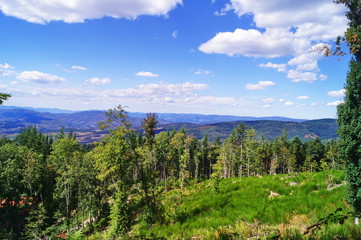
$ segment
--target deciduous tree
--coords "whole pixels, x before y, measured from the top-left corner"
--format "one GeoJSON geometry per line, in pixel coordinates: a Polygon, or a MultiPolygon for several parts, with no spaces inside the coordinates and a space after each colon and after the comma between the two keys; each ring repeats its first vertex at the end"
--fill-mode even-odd
{"type": "Polygon", "coordinates": [[[341,153],[346,162],[346,173],[348,184],[348,199],[353,207],[356,217],[356,221],[358,224],[358,217],[361,213],[361,129],[361,61],[361,1],[357,0],[336,0],[335,2],[339,4],[344,4],[347,8],[346,16],[349,21],[349,26],[345,34],[347,43],[351,53],[353,56],[350,61],[345,88],[346,90],[346,94],[343,104],[339,105],[338,110],[338,122],[340,126],[339,133],[341,140],[341,153]]]}

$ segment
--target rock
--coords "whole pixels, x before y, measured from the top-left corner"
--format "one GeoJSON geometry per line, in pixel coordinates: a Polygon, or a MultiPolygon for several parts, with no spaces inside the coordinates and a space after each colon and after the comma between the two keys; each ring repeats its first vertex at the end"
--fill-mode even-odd
{"type": "Polygon", "coordinates": [[[268,197],[271,198],[280,196],[281,195],[275,192],[271,191],[270,192],[270,193],[268,197]]]}

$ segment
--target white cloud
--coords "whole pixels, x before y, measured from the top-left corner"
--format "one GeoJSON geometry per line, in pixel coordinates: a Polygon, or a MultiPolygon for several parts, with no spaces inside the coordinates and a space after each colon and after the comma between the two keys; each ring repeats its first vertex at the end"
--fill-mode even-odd
{"type": "Polygon", "coordinates": [[[80,70],[84,71],[88,69],[87,68],[80,66],[72,66],[72,69],[76,70],[80,70]]]}
{"type": "Polygon", "coordinates": [[[22,71],[16,78],[25,82],[37,83],[46,84],[53,84],[64,83],[66,80],[63,78],[58,76],[40,72],[38,71],[22,71]]]}
{"type": "Polygon", "coordinates": [[[326,103],[328,104],[325,105],[330,106],[337,106],[345,102],[342,102],[344,101],[339,100],[338,101],[326,103]]]}
{"type": "Polygon", "coordinates": [[[142,71],[134,74],[137,76],[146,77],[159,77],[159,74],[157,74],[150,72],[142,71]]]}
{"type": "Polygon", "coordinates": [[[228,3],[227,3],[224,8],[219,11],[215,11],[215,16],[223,16],[227,14],[227,12],[231,10],[232,9],[232,5],[228,3]]]}
{"type": "Polygon", "coordinates": [[[323,81],[323,80],[327,80],[328,76],[324,74],[320,74],[319,77],[319,79],[323,81]]]}
{"type": "Polygon", "coordinates": [[[305,54],[301,54],[295,57],[288,62],[288,65],[295,66],[297,71],[319,71],[318,65],[318,61],[320,58],[317,54],[307,53],[303,53],[305,54]]]}
{"type": "Polygon", "coordinates": [[[304,48],[304,45],[309,43],[293,38],[291,33],[286,30],[278,29],[270,29],[263,33],[254,29],[247,30],[237,29],[233,32],[225,32],[217,33],[215,37],[199,46],[199,50],[205,53],[210,54],[214,53],[223,54],[230,56],[241,55],[251,57],[264,57],[271,58],[290,55],[294,54],[294,50],[300,48],[304,48]]]}
{"type": "Polygon", "coordinates": [[[112,103],[120,101],[126,103],[138,104],[151,103],[155,106],[164,105],[168,105],[180,107],[185,106],[197,109],[204,106],[217,105],[240,106],[242,101],[233,97],[219,97],[207,95],[203,96],[198,95],[197,92],[209,89],[209,85],[186,82],[182,84],[169,84],[163,83],[157,84],[155,83],[138,85],[133,88],[97,90],[90,88],[36,88],[29,90],[19,90],[15,93],[25,95],[33,99],[39,98],[54,99],[58,102],[61,101],[65,102],[74,100],[75,98],[80,103],[84,102],[89,104],[102,102],[103,103],[112,103]]]}
{"type": "Polygon", "coordinates": [[[289,106],[295,105],[294,104],[294,102],[290,101],[286,101],[284,104],[284,105],[289,106]]]}
{"type": "MultiPolygon", "coordinates": [[[[265,29],[261,31],[254,29],[237,29],[233,32],[219,32],[213,38],[199,46],[199,50],[208,54],[212,53],[225,54],[229,56],[233,56],[238,55],[250,57],[263,57],[270,58],[287,56],[293,58],[286,64],[293,70],[288,73],[288,77],[294,82],[313,82],[317,80],[326,80],[327,76],[323,74],[315,74],[320,70],[318,66],[318,62],[323,56],[322,51],[319,51],[322,47],[327,46],[325,42],[336,39],[337,36],[343,35],[347,25],[347,20],[345,16],[345,7],[342,5],[338,5],[329,0],[320,0],[316,1],[312,0],[299,1],[279,0],[230,0],[230,4],[226,4],[222,10],[216,13],[219,15],[223,15],[232,10],[240,16],[247,15],[253,16],[253,20],[257,29],[265,29]]],[[[277,71],[285,71],[286,67],[282,64],[275,64],[270,62],[258,66],[277,69],[277,71]]]]}
{"type": "Polygon", "coordinates": [[[331,91],[327,92],[327,95],[331,97],[344,97],[346,92],[346,90],[344,89],[340,89],[342,90],[335,91],[331,91]]]}
{"type": "Polygon", "coordinates": [[[197,75],[209,75],[212,73],[210,71],[201,69],[198,69],[193,72],[193,73],[197,75]]]}
{"type": "Polygon", "coordinates": [[[273,82],[271,81],[260,81],[256,84],[246,84],[245,88],[249,90],[262,90],[272,86],[273,86],[277,85],[273,82]]]}
{"type": "Polygon", "coordinates": [[[279,99],[279,102],[285,102],[287,100],[283,99],[279,99]]]}
{"type": "Polygon", "coordinates": [[[175,100],[169,97],[165,97],[165,100],[164,98],[165,102],[170,103],[174,103],[175,101],[175,100]]]}
{"type": "Polygon", "coordinates": [[[3,64],[0,64],[0,68],[5,69],[13,69],[15,68],[7,63],[3,64]]]}
{"type": "Polygon", "coordinates": [[[224,97],[206,96],[200,96],[196,95],[188,98],[184,101],[188,103],[199,104],[223,104],[232,105],[236,105],[238,104],[236,99],[232,97],[224,97]]]}
{"type": "Polygon", "coordinates": [[[4,76],[5,77],[13,75],[17,74],[16,73],[13,69],[14,69],[16,68],[12,66],[7,63],[3,64],[0,64],[0,76],[4,76]]]}
{"type": "Polygon", "coordinates": [[[92,89],[70,88],[36,88],[31,92],[36,95],[52,95],[75,98],[83,99],[84,98],[88,98],[92,99],[101,98],[107,99],[122,98],[142,99],[157,98],[165,99],[167,97],[171,98],[182,97],[197,97],[196,91],[208,90],[209,86],[205,84],[199,84],[186,82],[182,84],[151,83],[149,84],[140,84],[133,88],[115,89],[98,90],[92,89]]]}
{"type": "Polygon", "coordinates": [[[87,19],[97,19],[105,17],[134,19],[141,15],[153,15],[157,16],[162,15],[166,15],[179,4],[182,4],[182,0],[159,0],[155,1],[143,0],[120,0],[116,1],[112,0],[94,0],[90,1],[84,0],[73,0],[69,1],[59,0],[44,1],[34,0],[29,0],[25,1],[21,0],[0,0],[1,11],[6,15],[13,16],[30,22],[43,24],[52,21],[63,21],[68,23],[83,22],[87,19]]]}
{"type": "Polygon", "coordinates": [[[284,72],[286,69],[286,64],[276,64],[269,62],[265,64],[260,64],[259,67],[268,68],[277,69],[278,72],[284,72]]]}
{"type": "Polygon", "coordinates": [[[91,84],[98,85],[102,85],[106,84],[111,83],[111,80],[108,78],[93,78],[85,80],[86,83],[91,84]]]}
{"type": "Polygon", "coordinates": [[[178,35],[178,31],[176,30],[172,32],[171,36],[174,38],[176,38],[178,35]]]}
{"type": "Polygon", "coordinates": [[[247,14],[253,14],[256,25],[261,28],[288,28],[292,26],[297,28],[296,33],[298,38],[299,37],[317,38],[317,40],[334,40],[338,35],[342,35],[347,25],[347,21],[344,16],[345,10],[344,6],[335,4],[331,1],[327,0],[320,0],[316,1],[310,0],[299,1],[279,0],[275,0],[271,1],[267,0],[231,0],[232,7],[236,13],[240,16],[247,14]]]}
{"type": "Polygon", "coordinates": [[[5,77],[9,76],[16,75],[16,72],[12,70],[2,69],[0,69],[0,76],[4,76],[5,77]]]}
{"type": "Polygon", "coordinates": [[[267,98],[260,100],[266,104],[272,103],[276,101],[274,98],[267,98]]]}
{"type": "MultiPolygon", "coordinates": [[[[237,29],[233,32],[223,32],[219,33],[213,38],[200,46],[200,50],[206,53],[215,53],[226,54],[230,56],[239,55],[258,57],[271,57],[297,55],[302,52],[312,45],[310,41],[326,41],[335,39],[338,36],[343,34],[347,26],[347,20],[344,15],[345,10],[344,6],[335,4],[331,1],[327,0],[320,0],[316,2],[311,0],[302,1],[276,0],[272,1],[266,0],[231,0],[231,5],[226,5],[218,15],[224,15],[224,12],[232,9],[240,16],[247,14],[252,14],[257,27],[266,29],[263,33],[254,29],[247,30],[237,29]]],[[[303,68],[309,69],[316,66],[308,65],[303,68]]]]}
{"type": "Polygon", "coordinates": [[[297,99],[302,100],[306,100],[310,99],[309,96],[298,96],[297,99]]]}
{"type": "Polygon", "coordinates": [[[287,77],[291,79],[292,79],[293,82],[307,82],[311,83],[317,80],[318,80],[317,74],[313,72],[300,72],[296,70],[289,70],[288,73],[287,77]]]}
{"type": "Polygon", "coordinates": [[[265,105],[262,107],[267,109],[272,107],[269,105],[265,105]]]}

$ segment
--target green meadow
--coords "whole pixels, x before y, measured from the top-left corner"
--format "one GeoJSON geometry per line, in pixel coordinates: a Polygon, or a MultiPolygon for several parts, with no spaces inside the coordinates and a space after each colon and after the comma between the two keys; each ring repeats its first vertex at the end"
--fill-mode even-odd
{"type": "Polygon", "coordinates": [[[345,199],[346,193],[343,171],[324,171],[316,173],[297,173],[258,177],[250,177],[222,179],[219,184],[219,192],[215,193],[212,180],[190,182],[188,186],[181,189],[176,189],[166,192],[162,197],[166,215],[165,220],[162,224],[150,226],[143,223],[136,225],[130,236],[135,238],[162,239],[356,239],[361,238],[361,231],[352,224],[353,219],[349,213],[350,209],[345,199]],[[304,234],[307,228],[325,218],[335,216],[346,219],[342,225],[337,221],[331,221],[311,229],[309,233],[304,234]]]}

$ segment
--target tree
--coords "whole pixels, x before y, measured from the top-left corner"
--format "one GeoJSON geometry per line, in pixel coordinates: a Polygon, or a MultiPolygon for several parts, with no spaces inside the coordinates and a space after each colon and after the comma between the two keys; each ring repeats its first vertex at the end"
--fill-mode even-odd
{"type": "Polygon", "coordinates": [[[145,118],[143,119],[141,123],[144,133],[146,140],[146,144],[152,147],[154,141],[156,126],[158,123],[157,115],[154,113],[147,113],[145,118]]]}
{"type": "Polygon", "coordinates": [[[9,98],[12,96],[9,94],[4,93],[0,93],[0,105],[9,98]]]}
{"type": "Polygon", "coordinates": [[[338,106],[338,118],[340,141],[340,147],[341,153],[346,162],[346,176],[348,183],[348,199],[352,206],[356,217],[355,222],[358,225],[358,217],[361,213],[361,134],[360,136],[361,128],[361,104],[361,48],[361,2],[358,0],[336,0],[336,4],[344,4],[348,9],[346,16],[349,21],[349,26],[345,34],[347,44],[353,57],[350,61],[345,87],[346,91],[344,103],[338,106]]]}
{"type": "Polygon", "coordinates": [[[130,121],[128,119],[128,113],[124,109],[128,107],[126,106],[119,105],[113,109],[109,109],[105,114],[106,118],[105,121],[101,121],[97,123],[99,128],[102,130],[108,129],[111,132],[120,128],[121,127],[123,127],[128,130],[130,129],[131,125],[130,121]]]}
{"type": "Polygon", "coordinates": [[[58,201],[58,205],[62,207],[59,208],[59,213],[61,216],[66,218],[66,225],[68,232],[70,227],[70,212],[74,209],[76,209],[76,205],[77,201],[75,192],[77,192],[78,182],[81,178],[79,175],[81,172],[78,165],[82,163],[83,154],[81,150],[78,142],[74,139],[68,136],[69,137],[62,138],[55,141],[53,145],[53,151],[49,157],[49,161],[55,173],[56,177],[56,181],[54,195],[55,199],[58,201]]]}
{"type": "Polygon", "coordinates": [[[9,143],[0,147],[0,198],[1,202],[0,223],[0,239],[20,239],[22,230],[25,223],[24,218],[27,209],[29,208],[42,198],[40,197],[43,181],[42,172],[42,159],[41,155],[24,146],[19,146],[13,143],[9,143]]]}
{"type": "Polygon", "coordinates": [[[294,160],[296,166],[296,170],[299,171],[301,171],[306,155],[305,157],[304,147],[299,137],[295,137],[290,144],[290,151],[294,160]]]}

